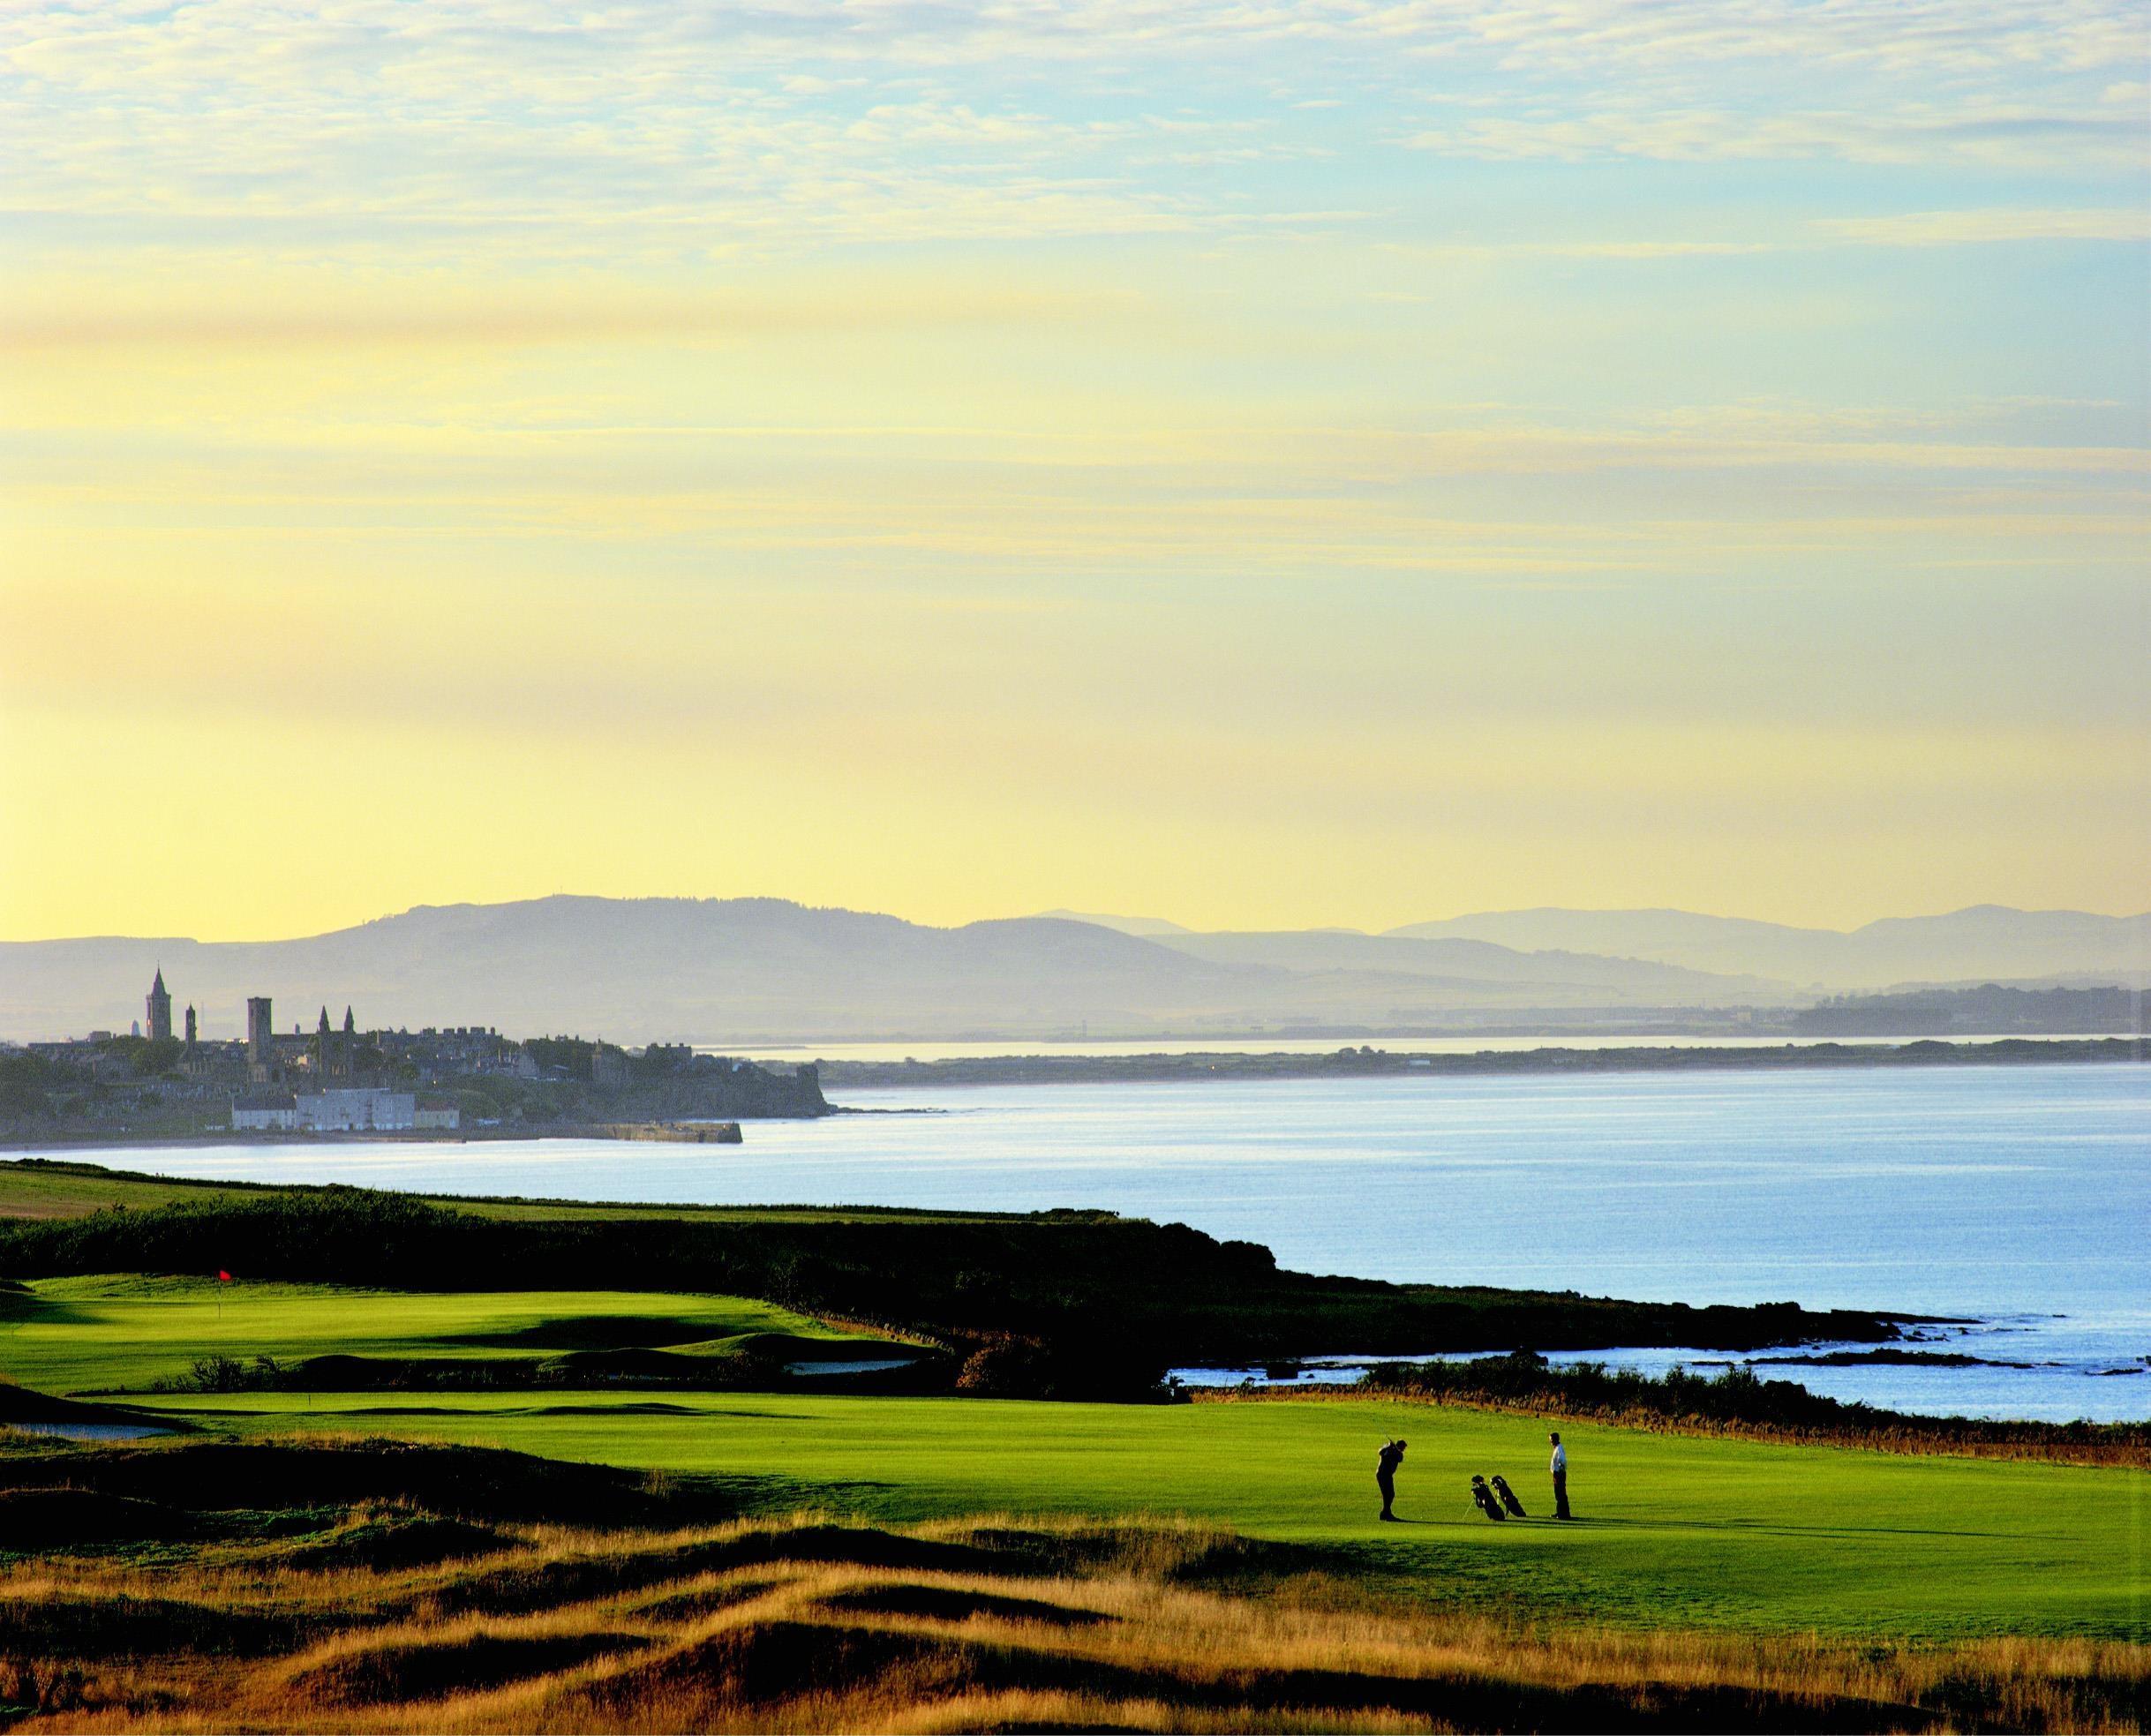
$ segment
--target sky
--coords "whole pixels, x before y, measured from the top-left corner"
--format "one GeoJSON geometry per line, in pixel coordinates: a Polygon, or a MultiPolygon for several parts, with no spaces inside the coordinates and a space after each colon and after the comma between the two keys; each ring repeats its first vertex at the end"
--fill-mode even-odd
{"type": "Polygon", "coordinates": [[[2151,26],[2130,0],[880,0],[543,6],[515,0],[12,4],[0,14],[0,935],[303,935],[420,904],[583,893],[789,897],[950,923],[1057,906],[1162,915],[1200,928],[1385,927],[1489,907],[1670,906],[1835,927],[1987,901],[2125,913],[2151,906],[2150,514],[2151,26]]]}

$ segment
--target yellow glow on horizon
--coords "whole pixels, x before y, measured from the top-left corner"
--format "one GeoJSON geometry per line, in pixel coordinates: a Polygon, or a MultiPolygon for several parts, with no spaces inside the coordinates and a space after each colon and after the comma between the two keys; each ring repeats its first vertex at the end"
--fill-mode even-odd
{"type": "Polygon", "coordinates": [[[1383,715],[1252,730],[1217,697],[1173,688],[1185,640],[1132,637],[1097,609],[946,613],[872,597],[628,602],[621,593],[530,587],[509,610],[491,586],[374,583],[332,567],[305,587],[205,583],[184,565],[117,595],[18,589],[0,673],[11,693],[0,807],[38,818],[38,847],[9,861],[0,935],[121,931],[263,939],[341,926],[412,905],[585,892],[625,896],[785,896],[951,923],[1057,906],[1162,913],[1195,927],[1390,926],[1468,910],[1548,902],[1677,904],[1762,915],[1832,925],[2051,886],[2050,827],[2095,846],[2070,896],[2090,907],[2125,908],[2136,882],[2128,740],[2064,728],[1885,728],[1642,718],[1577,728],[1389,699],[1383,715]]]}

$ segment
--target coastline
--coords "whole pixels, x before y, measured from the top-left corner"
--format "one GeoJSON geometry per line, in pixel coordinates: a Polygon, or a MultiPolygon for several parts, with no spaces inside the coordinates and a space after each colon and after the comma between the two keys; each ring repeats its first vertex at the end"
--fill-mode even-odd
{"type": "MultiPolygon", "coordinates": [[[[1215,1050],[1115,1055],[995,1054],[923,1061],[818,1060],[821,1084],[833,1088],[942,1087],[951,1089],[997,1086],[1530,1076],[2040,1065],[2140,1064],[2151,1058],[2151,1047],[2140,1036],[2006,1038],[1981,1041],[1922,1039],[1894,1045],[1819,1040],[1765,1046],[1672,1047],[1647,1045],[1438,1052],[1346,1047],[1329,1052],[1215,1050]]],[[[594,1122],[519,1122],[490,1127],[321,1131],[211,1128],[182,1133],[125,1128],[0,1130],[0,1153],[237,1146],[267,1148],[291,1145],[532,1143],[553,1139],[647,1139],[619,1131],[630,1123],[615,1116],[594,1122]]],[[[808,1120],[873,1114],[929,1114],[936,1110],[826,1103],[816,1115],[797,1116],[726,1116],[726,1121],[808,1120]]]]}
{"type": "Polygon", "coordinates": [[[1996,1065],[2141,1063],[2151,1056],[2141,1035],[2092,1038],[2007,1038],[1981,1042],[1925,1039],[1890,1045],[1816,1041],[1770,1046],[1543,1048],[1450,1053],[1347,1047],[1326,1053],[1212,1051],[1115,1055],[1004,1054],[923,1061],[819,1060],[816,1064],[826,1088],[850,1087],[1213,1081],[1216,1080],[1493,1076],[1996,1065]]]}
{"type": "MultiPolygon", "coordinates": [[[[270,1147],[394,1144],[425,1146],[497,1143],[534,1143],[551,1139],[614,1140],[625,1143],[647,1142],[661,1137],[627,1130],[641,1124],[610,1123],[521,1124],[493,1128],[446,1129],[362,1129],[327,1131],[218,1129],[183,1134],[124,1131],[86,1132],[0,1132],[0,1154],[153,1148],[159,1149],[226,1146],[270,1147]]],[[[740,1144],[740,1140],[715,1139],[666,1139],[662,1143],[740,1144]]],[[[730,1118],[719,1124],[738,1127],[744,1119],[816,1119],[820,1116],[730,1118]]]]}

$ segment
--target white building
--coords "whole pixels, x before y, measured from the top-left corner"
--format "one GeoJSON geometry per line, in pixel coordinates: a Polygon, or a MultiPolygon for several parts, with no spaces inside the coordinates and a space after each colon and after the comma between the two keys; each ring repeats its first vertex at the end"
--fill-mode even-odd
{"type": "Polygon", "coordinates": [[[297,1097],[297,1124],[302,1131],[317,1131],[410,1130],[417,1125],[414,1093],[365,1088],[330,1088],[297,1097]]]}
{"type": "Polygon", "coordinates": [[[423,1130],[437,1130],[455,1131],[460,1127],[460,1109],[455,1107],[437,1108],[418,1107],[415,1111],[415,1127],[423,1130]]]}
{"type": "Polygon", "coordinates": [[[275,1131],[295,1131],[299,1124],[296,1098],[289,1094],[267,1094],[233,1099],[230,1126],[235,1130],[275,1131]]]}

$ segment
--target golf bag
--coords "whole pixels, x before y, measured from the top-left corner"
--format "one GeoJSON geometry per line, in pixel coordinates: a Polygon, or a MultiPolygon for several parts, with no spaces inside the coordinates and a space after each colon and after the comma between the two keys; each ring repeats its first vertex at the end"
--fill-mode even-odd
{"type": "Polygon", "coordinates": [[[1486,1517],[1496,1522],[1504,1522],[1507,1516],[1483,1477],[1476,1475],[1471,1478],[1471,1495],[1475,1503],[1486,1517]]]}
{"type": "Polygon", "coordinates": [[[1504,1477],[1497,1474],[1491,1478],[1491,1485],[1504,1507],[1510,1515],[1520,1517],[1527,1516],[1524,1507],[1504,1477]]]}

